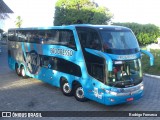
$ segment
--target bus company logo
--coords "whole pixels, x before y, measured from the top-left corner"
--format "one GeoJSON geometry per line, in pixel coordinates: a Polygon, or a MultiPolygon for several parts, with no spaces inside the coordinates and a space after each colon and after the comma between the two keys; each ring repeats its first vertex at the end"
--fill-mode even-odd
{"type": "Polygon", "coordinates": [[[94,87],[94,88],[93,92],[95,97],[99,99],[103,99],[102,98],[103,93],[99,93],[98,90],[98,88],[94,87]]]}
{"type": "Polygon", "coordinates": [[[12,117],[11,114],[11,112],[2,112],[2,117],[12,117]]]}
{"type": "Polygon", "coordinates": [[[131,59],[135,59],[136,57],[136,55],[120,55],[119,57],[118,55],[118,60],[122,60],[131,59]]]}
{"type": "Polygon", "coordinates": [[[50,51],[51,54],[56,54],[66,56],[73,56],[73,50],[61,49],[55,48],[51,48],[50,51]]]}

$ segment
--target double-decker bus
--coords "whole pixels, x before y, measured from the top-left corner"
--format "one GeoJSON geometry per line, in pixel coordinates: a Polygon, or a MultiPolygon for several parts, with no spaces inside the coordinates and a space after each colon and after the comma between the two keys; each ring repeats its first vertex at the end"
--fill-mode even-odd
{"type": "Polygon", "coordinates": [[[82,24],[79,25],[57,26],[49,27],[25,28],[9,29],[8,34],[8,64],[11,69],[16,71],[17,75],[23,77],[30,77],[38,79],[60,88],[64,95],[69,96],[73,95],[79,101],[85,101],[89,99],[93,100],[106,105],[113,105],[127,102],[136,100],[142,97],[144,89],[142,68],[141,59],[141,53],[147,54],[150,58],[150,65],[153,65],[154,61],[152,54],[146,51],[140,49],[136,38],[132,31],[128,28],[119,26],[96,25],[82,24]]]}

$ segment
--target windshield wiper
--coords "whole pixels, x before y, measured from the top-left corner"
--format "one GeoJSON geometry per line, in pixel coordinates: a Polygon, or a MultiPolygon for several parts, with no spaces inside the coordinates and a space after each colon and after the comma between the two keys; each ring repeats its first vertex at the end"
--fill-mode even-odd
{"type": "Polygon", "coordinates": [[[114,87],[118,84],[125,85],[126,82],[131,82],[131,80],[125,80],[121,81],[111,82],[113,83],[112,87],[114,87]]]}
{"type": "Polygon", "coordinates": [[[114,87],[118,84],[121,83],[122,84],[123,82],[123,85],[125,81],[117,81],[113,83],[112,81],[113,84],[112,87],[114,87]]]}

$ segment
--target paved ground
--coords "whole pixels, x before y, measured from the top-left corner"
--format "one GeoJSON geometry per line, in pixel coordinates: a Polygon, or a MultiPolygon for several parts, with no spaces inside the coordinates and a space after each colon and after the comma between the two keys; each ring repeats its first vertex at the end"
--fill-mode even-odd
{"type": "MultiPolygon", "coordinates": [[[[8,67],[7,62],[7,51],[6,46],[3,45],[3,52],[0,56],[0,111],[54,111],[160,111],[160,79],[153,78],[144,76],[145,92],[145,94],[143,98],[137,101],[132,102],[130,103],[113,106],[106,106],[93,101],[84,102],[80,102],[76,101],[74,97],[67,97],[62,94],[59,88],[54,87],[48,84],[47,84],[35,79],[21,79],[23,78],[17,76],[15,72],[10,70],[8,67]]],[[[69,118],[63,117],[65,118],[61,118],[57,117],[59,118],[55,118],[56,119],[69,120],[80,119],[82,118],[69,118]]],[[[110,118],[95,118],[95,117],[91,120],[104,119],[108,119],[110,118]]],[[[118,118],[115,117],[110,119],[123,119],[125,118],[118,118]]],[[[146,118],[149,119],[158,120],[158,118],[146,118]]],[[[134,118],[127,118],[132,120],[134,118]]],[[[53,119],[53,118],[47,118],[48,119],[53,119]]],[[[90,119],[91,118],[84,118],[86,119],[90,119]]],[[[42,118],[42,119],[46,119],[46,118],[42,118]]]]}

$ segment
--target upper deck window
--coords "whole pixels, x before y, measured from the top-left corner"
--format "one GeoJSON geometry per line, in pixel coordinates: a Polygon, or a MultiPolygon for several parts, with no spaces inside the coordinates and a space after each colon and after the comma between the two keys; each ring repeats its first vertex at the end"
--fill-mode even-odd
{"type": "Polygon", "coordinates": [[[82,47],[85,48],[89,48],[93,49],[100,50],[102,49],[101,44],[100,38],[97,31],[93,29],[87,28],[77,28],[78,36],[82,47]]]}
{"type": "Polygon", "coordinates": [[[129,30],[102,30],[100,31],[102,38],[103,48],[105,52],[112,53],[118,53],[118,54],[120,53],[125,54],[130,52],[131,53],[137,52],[139,50],[139,46],[136,38],[133,33],[129,30]]]}
{"type": "Polygon", "coordinates": [[[76,50],[76,46],[73,32],[72,30],[64,29],[49,29],[43,30],[43,29],[41,30],[15,30],[9,31],[9,39],[10,41],[23,42],[35,43],[40,44],[44,44],[59,45],[63,45],[67,47],[69,47],[75,50],[76,50]]]}

